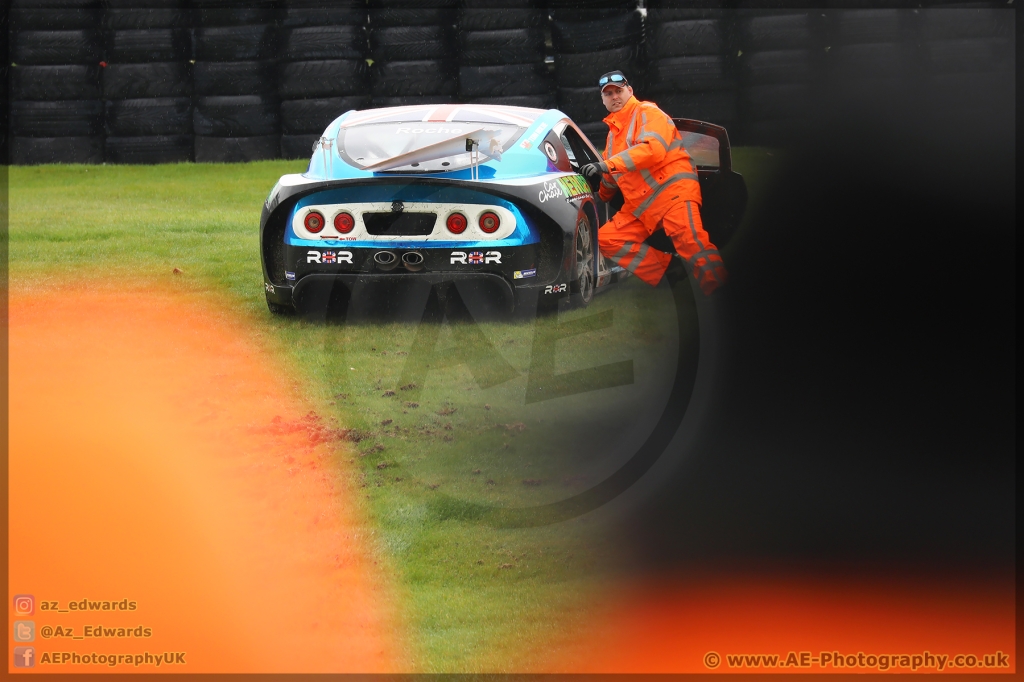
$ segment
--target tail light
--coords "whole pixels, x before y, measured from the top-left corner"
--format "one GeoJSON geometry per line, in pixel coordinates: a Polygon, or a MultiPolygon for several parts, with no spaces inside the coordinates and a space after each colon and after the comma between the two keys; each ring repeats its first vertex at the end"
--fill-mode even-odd
{"type": "Polygon", "coordinates": [[[465,231],[468,224],[466,217],[460,213],[453,213],[448,216],[446,223],[447,229],[454,234],[460,234],[465,231]]]}
{"type": "Polygon", "coordinates": [[[350,233],[354,228],[355,223],[352,215],[346,212],[339,212],[334,219],[334,226],[339,233],[350,233]]]}
{"type": "Polygon", "coordinates": [[[492,233],[498,230],[500,226],[500,218],[495,212],[485,212],[480,217],[478,222],[480,229],[486,233],[492,233]]]}
{"type": "Polygon", "coordinates": [[[311,211],[304,217],[304,225],[307,230],[312,233],[319,233],[324,228],[325,220],[322,214],[317,211],[311,211]]]}

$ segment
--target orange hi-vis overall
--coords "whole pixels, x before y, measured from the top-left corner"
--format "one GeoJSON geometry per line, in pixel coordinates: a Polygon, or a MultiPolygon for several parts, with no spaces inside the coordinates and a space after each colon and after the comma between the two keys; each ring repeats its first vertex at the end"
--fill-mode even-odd
{"type": "Polygon", "coordinates": [[[625,206],[599,229],[599,247],[602,254],[649,284],[657,286],[671,260],[671,255],[643,243],[658,227],[663,227],[704,293],[709,294],[726,280],[727,274],[719,252],[704,230],[700,215],[701,194],[696,169],[683,146],[681,137],[672,120],[653,103],[630,98],[623,108],[605,118],[609,130],[604,157],[608,172],[602,176],[599,192],[601,199],[609,202],[617,188],[622,191],[625,206]]]}

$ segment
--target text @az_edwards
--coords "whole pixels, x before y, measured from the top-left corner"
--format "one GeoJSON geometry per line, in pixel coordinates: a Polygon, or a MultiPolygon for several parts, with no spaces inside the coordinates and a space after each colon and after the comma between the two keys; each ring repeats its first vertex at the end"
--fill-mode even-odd
{"type": "MultiPolygon", "coordinates": [[[[862,652],[847,654],[837,651],[823,651],[814,656],[812,652],[790,652],[784,656],[776,654],[726,654],[724,658],[728,668],[741,669],[791,668],[852,669],[885,671],[905,669],[913,671],[930,669],[941,671],[945,669],[1009,669],[1009,654],[998,651],[993,654],[978,656],[971,654],[933,654],[927,651],[916,654],[866,654],[862,652]]],[[[718,668],[722,662],[722,656],[712,650],[704,655],[704,665],[710,669],[718,668]]]]}
{"type": "Polygon", "coordinates": [[[143,666],[186,665],[186,652],[165,652],[157,654],[152,654],[148,651],[144,653],[130,654],[100,654],[96,653],[84,654],[73,652],[43,652],[39,654],[38,665],[101,665],[111,667],[122,665],[138,667],[143,666]]]}

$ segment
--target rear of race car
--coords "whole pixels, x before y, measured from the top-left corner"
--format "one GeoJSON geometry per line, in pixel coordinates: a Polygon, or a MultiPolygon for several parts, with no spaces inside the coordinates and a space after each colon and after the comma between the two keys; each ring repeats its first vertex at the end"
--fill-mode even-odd
{"type": "Polygon", "coordinates": [[[340,296],[350,301],[381,289],[392,298],[418,298],[437,284],[451,283],[464,300],[477,300],[477,308],[502,312],[540,300],[553,301],[568,294],[577,275],[576,240],[582,215],[584,224],[596,226],[597,215],[590,189],[579,175],[559,169],[538,146],[563,114],[510,107],[467,107],[460,113],[465,120],[434,121],[425,119],[453,116],[452,108],[409,107],[348,113],[330,125],[304,174],[283,176],[268,198],[261,222],[262,255],[267,303],[275,313],[322,306],[340,296]]]}

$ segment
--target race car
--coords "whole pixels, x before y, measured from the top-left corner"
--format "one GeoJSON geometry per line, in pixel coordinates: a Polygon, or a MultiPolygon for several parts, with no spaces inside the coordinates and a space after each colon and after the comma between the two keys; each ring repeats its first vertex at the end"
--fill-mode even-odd
{"type": "MultiPolygon", "coordinates": [[[[597,250],[597,229],[615,209],[605,204],[577,169],[601,158],[594,146],[564,112],[498,105],[448,104],[406,106],[346,112],[331,123],[314,147],[307,172],[282,176],[266,199],[260,222],[261,255],[267,304],[272,313],[286,314],[342,302],[347,306],[372,295],[399,308],[402,300],[424,300],[432,290],[454,291],[475,316],[552,306],[567,298],[584,307],[597,293],[629,274],[602,258],[597,250]]],[[[687,148],[696,161],[704,190],[725,195],[716,203],[729,206],[704,218],[709,232],[733,229],[747,197],[741,176],[732,173],[727,133],[717,125],[678,119],[687,148]]]]}

